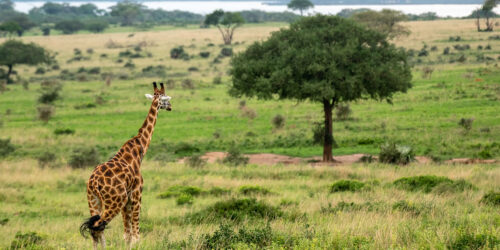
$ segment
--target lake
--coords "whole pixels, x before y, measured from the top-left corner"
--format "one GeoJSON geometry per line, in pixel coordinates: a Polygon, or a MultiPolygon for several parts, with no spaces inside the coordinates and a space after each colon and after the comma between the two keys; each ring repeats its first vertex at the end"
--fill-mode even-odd
{"type": "MultiPolygon", "coordinates": [[[[206,14],[211,12],[216,9],[222,9],[226,11],[257,10],[261,10],[271,12],[281,12],[287,10],[287,7],[283,5],[267,5],[262,2],[256,1],[166,1],[145,1],[141,3],[150,8],[156,9],[158,8],[166,10],[178,10],[187,11],[200,14],[206,14]]],[[[408,14],[420,14],[426,12],[435,12],[440,16],[462,17],[470,14],[474,10],[481,6],[473,4],[459,5],[450,5],[436,4],[434,5],[316,5],[314,9],[308,13],[336,14],[343,9],[352,8],[350,9],[367,8],[375,10],[379,10],[387,8],[401,11],[408,14]]],[[[27,13],[32,7],[39,7],[43,5],[45,1],[32,1],[28,2],[14,2],[16,10],[27,13]]],[[[71,5],[77,6],[86,3],[92,3],[102,9],[107,9],[117,3],[110,1],[79,1],[77,2],[67,2],[71,5]]],[[[496,7],[495,11],[500,13],[500,7],[496,7]]],[[[61,3],[65,1],[51,1],[55,3],[61,3]]]]}

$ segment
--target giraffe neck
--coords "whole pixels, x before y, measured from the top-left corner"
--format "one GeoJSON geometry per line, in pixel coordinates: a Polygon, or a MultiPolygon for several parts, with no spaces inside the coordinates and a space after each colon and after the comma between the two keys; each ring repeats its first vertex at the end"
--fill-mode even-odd
{"type": "Polygon", "coordinates": [[[148,148],[154,131],[154,126],[155,128],[157,118],[159,105],[158,106],[159,102],[158,98],[155,98],[152,103],[147,116],[141,128],[140,128],[137,136],[143,149],[143,157],[146,153],[148,148]]]}

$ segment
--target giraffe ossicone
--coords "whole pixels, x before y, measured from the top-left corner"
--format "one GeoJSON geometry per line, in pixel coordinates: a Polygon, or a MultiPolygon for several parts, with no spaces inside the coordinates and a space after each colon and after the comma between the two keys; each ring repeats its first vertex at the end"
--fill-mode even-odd
{"type": "Polygon", "coordinates": [[[91,217],[81,225],[80,232],[84,237],[88,232],[92,236],[94,249],[97,249],[99,241],[104,249],[105,247],[104,230],[106,226],[117,214],[121,212],[123,218],[124,228],[124,238],[131,248],[133,243],[139,241],[139,218],[143,186],[143,179],[140,170],[140,166],[150,144],[150,143],[160,108],[171,112],[171,97],[165,95],[165,89],[163,83],[160,83],[161,89],[157,88],[156,82],[153,82],[154,91],[154,95],[146,94],[146,98],[151,99],[152,103],[147,116],[137,135],[126,142],[120,149],[115,156],[108,161],[97,166],[92,173],[87,184],[87,195],[89,208],[91,217]]]}

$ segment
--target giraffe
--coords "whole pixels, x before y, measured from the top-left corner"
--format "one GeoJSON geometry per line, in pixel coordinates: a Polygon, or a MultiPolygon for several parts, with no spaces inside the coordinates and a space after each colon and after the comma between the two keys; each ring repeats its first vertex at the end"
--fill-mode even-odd
{"type": "Polygon", "coordinates": [[[87,195],[89,208],[91,217],[82,224],[80,228],[80,233],[85,237],[88,232],[92,237],[94,250],[96,250],[100,241],[103,250],[106,246],[103,232],[106,226],[117,214],[121,212],[124,225],[124,238],[130,249],[139,239],[139,217],[141,206],[141,200],[143,184],[143,180],[140,170],[141,163],[150,143],[156,122],[159,109],[171,110],[170,97],[165,95],[165,89],[162,82],[160,83],[161,89],[157,88],[156,82],[153,82],[154,91],[154,95],[146,94],[146,98],[153,100],[148,115],[145,120],[137,135],[133,137],[123,145],[115,156],[105,163],[99,165],[95,168],[90,177],[87,186],[87,195]]]}

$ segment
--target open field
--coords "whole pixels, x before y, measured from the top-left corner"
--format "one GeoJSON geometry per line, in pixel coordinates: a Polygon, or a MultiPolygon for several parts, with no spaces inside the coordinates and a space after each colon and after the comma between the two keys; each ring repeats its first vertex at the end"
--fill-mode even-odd
{"type": "MultiPolygon", "coordinates": [[[[455,246],[477,244],[487,238],[491,240],[486,247],[496,248],[500,242],[498,206],[479,203],[484,194],[490,191],[499,189],[500,167],[491,165],[413,165],[405,167],[398,167],[377,164],[312,168],[306,165],[263,167],[256,165],[237,168],[213,164],[200,168],[191,168],[183,164],[161,164],[148,161],[143,164],[142,172],[145,182],[141,221],[142,240],[139,249],[198,248],[207,242],[204,235],[212,233],[225,223],[251,231],[256,228],[265,228],[268,220],[272,231],[269,239],[261,235],[253,244],[267,244],[269,248],[293,247],[299,249],[359,248],[370,249],[405,248],[409,249],[426,248],[441,249],[455,246]],[[196,222],[187,222],[188,214],[202,211],[219,201],[232,199],[254,198],[276,208],[281,214],[274,219],[249,217],[237,222],[219,221],[217,214],[208,217],[210,221],[196,222]],[[399,178],[415,175],[429,175],[446,176],[455,181],[462,179],[475,186],[463,189],[444,186],[440,188],[434,188],[431,192],[402,190],[392,183],[399,178]],[[177,205],[176,197],[162,199],[157,197],[175,185],[199,187],[207,192],[194,197],[193,205],[177,205]],[[340,179],[355,180],[367,183],[362,190],[330,193],[330,185],[340,179]],[[267,195],[261,190],[245,195],[239,189],[246,185],[257,185],[272,192],[267,195]],[[214,195],[213,187],[228,189],[228,193],[214,195]]],[[[8,219],[5,225],[0,226],[0,248],[8,248],[17,232],[38,232],[45,239],[40,243],[41,249],[75,249],[90,248],[91,240],[83,240],[76,229],[87,215],[86,200],[84,192],[89,170],[51,169],[39,169],[31,159],[18,162],[4,162],[0,165],[2,172],[0,179],[0,220],[8,219]]],[[[121,216],[117,216],[106,231],[107,240],[112,250],[123,248],[121,216]]],[[[240,241],[238,248],[244,249],[257,247],[240,241]]]]}
{"type": "MultiPolygon", "coordinates": [[[[0,94],[0,139],[10,138],[15,149],[0,162],[0,249],[9,248],[17,233],[35,232],[42,237],[34,249],[89,249],[91,241],[82,239],[77,230],[88,212],[84,186],[92,169],[73,169],[68,166],[73,150],[83,146],[97,148],[102,161],[114,155],[121,145],[136,133],[146,116],[150,103],[143,95],[152,92],[151,82],[173,80],[175,85],[166,91],[172,98],[173,112],[160,112],[151,145],[142,168],[145,183],[141,219],[141,242],[138,249],[186,249],[231,246],[238,249],[272,248],[323,249],[389,249],[435,249],[500,248],[500,217],[497,203],[484,200],[485,193],[500,191],[500,164],[480,165],[455,165],[439,164],[444,160],[460,157],[500,160],[500,41],[488,39],[500,32],[476,33],[473,19],[405,23],[412,29],[412,35],[393,41],[399,46],[414,50],[413,87],[405,94],[395,95],[392,104],[367,100],[351,103],[352,116],[345,121],[334,120],[334,136],[339,147],[334,149],[334,156],[353,153],[378,154],[381,144],[392,141],[412,147],[417,154],[431,157],[436,163],[393,166],[378,163],[330,166],[289,165],[232,167],[215,162],[195,169],[175,161],[180,157],[215,151],[225,151],[234,146],[244,153],[275,153],[303,157],[319,156],[323,147],[312,142],[314,123],[322,121],[322,105],[306,102],[245,100],[230,97],[227,92],[230,81],[228,74],[230,58],[218,56],[222,48],[220,35],[216,29],[162,27],[151,31],[112,30],[108,33],[22,37],[23,41],[35,42],[57,53],[59,69],[45,68],[45,74],[36,74],[36,67],[16,66],[17,75],[28,81],[29,90],[20,84],[7,85],[8,90],[0,94]],[[61,98],[55,102],[55,115],[46,123],[37,119],[37,101],[41,93],[41,82],[55,79],[62,83],[61,98]],[[421,175],[431,175],[448,177],[428,189],[406,190],[393,182],[400,178],[421,175]],[[227,208],[237,219],[229,220],[220,214],[207,212],[213,205],[225,201],[240,201],[239,213],[227,208]],[[332,192],[331,185],[338,180],[360,181],[360,190],[332,192]],[[187,60],[169,58],[171,49],[181,45],[190,56],[187,60]],[[36,159],[49,153],[55,154],[53,167],[40,168],[36,159]],[[195,187],[192,194],[167,192],[177,185],[195,187]],[[273,128],[272,119],[279,114],[285,118],[284,128],[273,128]],[[458,125],[461,118],[473,119],[470,130],[458,125]],[[151,73],[146,68],[163,64],[165,72],[151,73]],[[252,191],[241,191],[244,185],[259,185],[252,191]],[[430,78],[422,74],[425,67],[434,70],[430,78]],[[469,49],[457,50],[454,45],[469,45],[469,49]],[[225,228],[226,224],[240,234],[234,235],[225,228]],[[200,57],[199,52],[211,52],[208,58],[200,57]],[[112,76],[110,87],[105,84],[106,76],[112,76]],[[429,56],[418,56],[424,47],[429,56]],[[461,36],[460,41],[450,41],[450,37],[461,36]],[[442,54],[446,47],[450,48],[449,54],[442,54]]],[[[234,52],[243,51],[250,43],[263,39],[286,23],[242,26],[235,34],[234,52]]],[[[105,232],[111,249],[123,249],[121,216],[117,216],[105,232]]]]}

